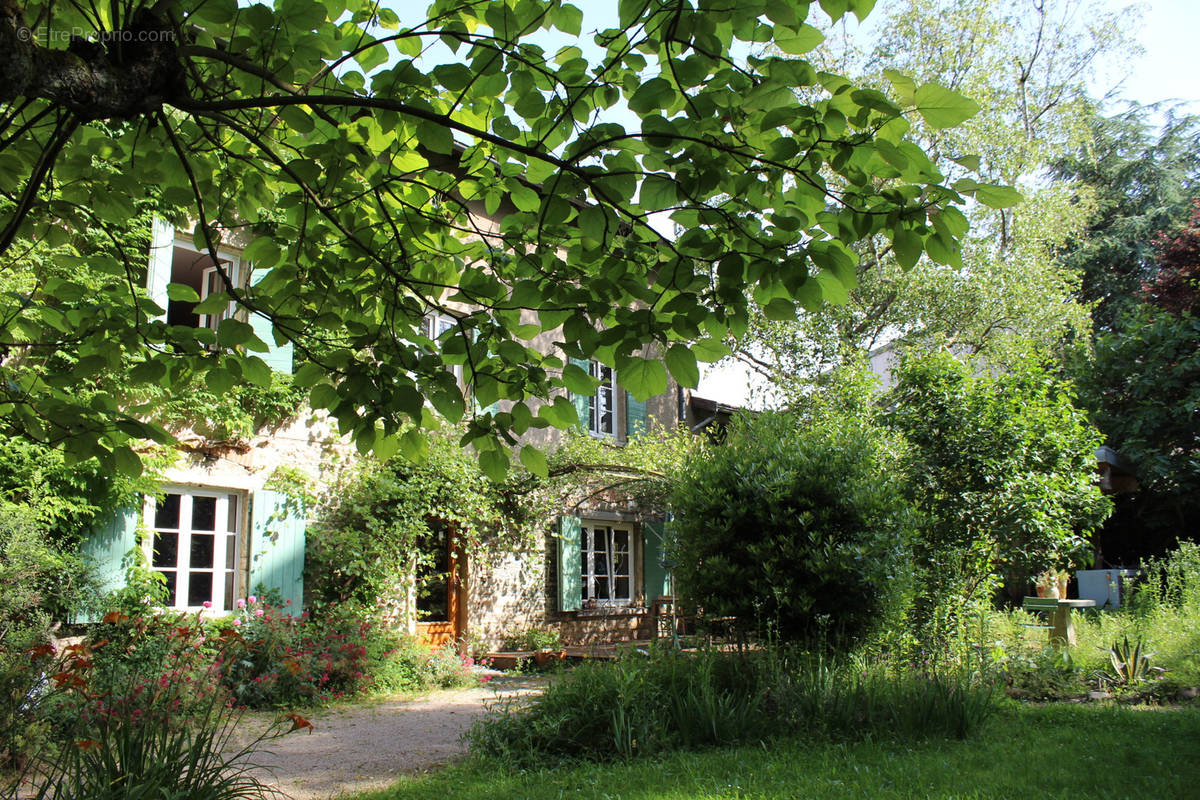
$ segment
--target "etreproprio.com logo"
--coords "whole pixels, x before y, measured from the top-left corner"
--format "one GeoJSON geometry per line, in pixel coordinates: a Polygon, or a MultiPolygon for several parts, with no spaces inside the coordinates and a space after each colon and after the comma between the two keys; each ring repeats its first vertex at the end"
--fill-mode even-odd
{"type": "Polygon", "coordinates": [[[109,43],[113,42],[132,43],[153,43],[175,40],[175,32],[167,30],[144,30],[130,31],[126,30],[108,31],[89,30],[81,27],[63,28],[54,28],[42,27],[34,29],[22,27],[17,30],[17,37],[23,42],[35,41],[40,44],[68,43],[78,38],[93,43],[109,43]]]}

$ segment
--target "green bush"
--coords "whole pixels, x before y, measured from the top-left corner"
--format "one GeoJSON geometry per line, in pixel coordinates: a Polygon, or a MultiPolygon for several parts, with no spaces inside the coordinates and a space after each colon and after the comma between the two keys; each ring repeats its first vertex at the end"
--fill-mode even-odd
{"type": "Polygon", "coordinates": [[[835,645],[857,642],[902,609],[908,587],[911,519],[898,487],[895,446],[885,433],[865,420],[831,415],[803,421],[779,412],[737,419],[724,444],[709,447],[702,457],[689,464],[671,498],[674,511],[672,558],[679,594],[709,617],[732,617],[741,629],[776,633],[788,640],[821,638],[835,645]]]}
{"type": "Polygon", "coordinates": [[[439,534],[452,527],[460,545],[470,551],[481,546],[486,533],[499,528],[516,528],[501,489],[483,475],[473,452],[464,450],[447,436],[431,436],[429,455],[420,465],[400,456],[384,463],[366,462],[341,485],[332,490],[321,516],[311,524],[306,554],[305,585],[315,615],[346,604],[372,609],[381,598],[390,598],[416,574],[433,564],[435,550],[446,546],[439,534]]]}
{"type": "Polygon", "coordinates": [[[563,645],[560,631],[535,628],[529,628],[523,630],[507,633],[502,638],[501,649],[506,650],[528,650],[559,649],[563,645]]]}
{"type": "Polygon", "coordinates": [[[40,687],[41,672],[29,652],[50,643],[55,624],[62,621],[67,608],[80,604],[90,586],[84,565],[78,558],[60,551],[49,544],[45,523],[38,521],[31,510],[3,503],[0,507],[0,732],[0,769],[14,764],[46,735],[46,725],[30,712],[30,698],[40,687]]]}
{"type": "Polygon", "coordinates": [[[452,645],[434,649],[407,634],[392,633],[385,637],[373,637],[373,646],[380,649],[373,651],[368,668],[372,677],[371,690],[380,693],[389,693],[422,691],[434,688],[448,688],[473,685],[478,682],[471,669],[475,662],[472,658],[460,656],[452,645]]]}

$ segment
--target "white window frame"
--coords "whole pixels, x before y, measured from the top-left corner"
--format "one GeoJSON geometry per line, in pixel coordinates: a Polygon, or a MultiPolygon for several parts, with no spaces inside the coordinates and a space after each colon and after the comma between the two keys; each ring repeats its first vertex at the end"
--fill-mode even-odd
{"type": "MultiPolygon", "coordinates": [[[[451,315],[434,312],[429,312],[423,318],[421,324],[421,333],[437,346],[439,338],[448,331],[455,330],[459,327],[459,320],[451,315]]],[[[445,366],[454,374],[457,381],[461,386],[463,379],[463,366],[459,364],[445,366]]]]}
{"type": "Polygon", "coordinates": [[[580,545],[581,557],[582,597],[585,606],[596,607],[621,607],[631,605],[635,596],[634,581],[635,577],[634,536],[631,526],[584,520],[581,524],[580,545]],[[617,594],[618,580],[625,580],[626,591],[623,596],[617,594]],[[621,555],[625,555],[623,572],[618,570],[621,555]]]}
{"type": "MultiPolygon", "coordinates": [[[[227,291],[216,266],[210,266],[203,269],[202,273],[200,297],[202,302],[211,295],[227,291]]],[[[222,320],[233,318],[237,310],[237,303],[231,300],[225,310],[216,314],[210,314],[200,315],[200,327],[209,328],[215,331],[222,320]]],[[[240,288],[241,268],[240,260],[231,256],[218,252],[226,272],[233,286],[240,288]]]]}
{"type": "Polygon", "coordinates": [[[617,428],[617,402],[618,392],[616,370],[592,359],[589,365],[589,375],[601,381],[596,391],[590,398],[589,407],[588,432],[595,437],[615,437],[617,428]]]}
{"type": "Polygon", "coordinates": [[[164,574],[175,574],[175,583],[167,604],[171,608],[191,611],[204,610],[203,602],[192,604],[187,603],[192,575],[213,575],[209,610],[213,613],[231,612],[243,587],[242,560],[245,543],[245,520],[247,501],[245,493],[221,488],[205,487],[168,486],[163,489],[162,500],[172,495],[179,497],[178,527],[155,525],[159,499],[153,496],[145,498],[143,517],[148,534],[143,544],[143,549],[151,570],[164,574]],[[214,499],[214,519],[212,531],[194,529],[192,511],[196,498],[214,499]],[[212,567],[195,567],[191,564],[193,536],[212,535],[212,567]],[[155,545],[160,533],[177,537],[174,564],[155,563],[155,545]],[[230,503],[232,497],[237,505],[231,512],[230,503]],[[231,575],[232,587],[227,583],[231,575]]]}

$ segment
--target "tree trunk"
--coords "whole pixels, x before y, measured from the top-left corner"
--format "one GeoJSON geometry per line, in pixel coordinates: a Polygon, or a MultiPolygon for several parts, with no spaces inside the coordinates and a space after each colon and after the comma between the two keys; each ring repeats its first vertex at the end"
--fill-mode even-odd
{"type": "Polygon", "coordinates": [[[37,41],[39,32],[29,28],[16,4],[2,4],[0,8],[0,103],[9,103],[21,99],[42,99],[70,111],[81,121],[104,119],[129,119],[151,114],[164,104],[185,94],[182,66],[178,56],[178,33],[169,23],[148,9],[139,9],[129,24],[118,30],[101,33],[95,42],[72,36],[66,49],[56,50],[40,46],[37,41]]]}

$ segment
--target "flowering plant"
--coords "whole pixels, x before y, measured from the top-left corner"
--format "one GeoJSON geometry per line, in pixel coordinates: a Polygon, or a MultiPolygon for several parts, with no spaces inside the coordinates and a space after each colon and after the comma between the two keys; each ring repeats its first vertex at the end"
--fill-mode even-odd
{"type": "Polygon", "coordinates": [[[249,772],[254,752],[264,741],[312,725],[296,715],[288,715],[247,744],[239,746],[231,738],[242,713],[216,679],[213,650],[218,661],[236,642],[236,632],[214,640],[206,636],[200,614],[133,618],[121,612],[111,612],[97,628],[113,638],[93,638],[58,650],[47,644],[29,651],[30,664],[48,675],[42,692],[29,700],[34,713],[59,714],[58,747],[37,754],[1,797],[15,796],[19,784],[37,800],[115,796],[204,797],[214,800],[257,799],[276,795],[249,772]],[[146,651],[162,655],[159,661],[146,657],[146,651]]]}
{"type": "Polygon", "coordinates": [[[237,631],[236,645],[220,659],[217,665],[223,683],[241,703],[257,708],[326,702],[361,691],[369,685],[367,640],[372,628],[371,623],[346,614],[317,621],[305,613],[293,618],[286,605],[270,605],[254,595],[237,600],[235,613],[219,623],[216,627],[237,631]]]}

